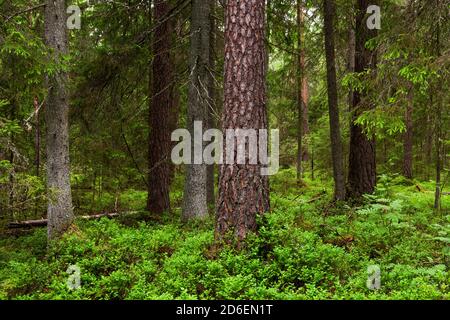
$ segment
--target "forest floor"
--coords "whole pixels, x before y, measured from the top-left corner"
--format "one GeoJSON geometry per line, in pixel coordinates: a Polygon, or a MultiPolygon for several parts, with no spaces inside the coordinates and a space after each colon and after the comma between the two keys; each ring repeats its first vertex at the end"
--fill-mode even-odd
{"type": "MultiPolygon", "coordinates": [[[[245,249],[237,253],[231,246],[216,250],[214,246],[214,223],[212,218],[206,222],[179,223],[180,209],[157,220],[142,221],[142,216],[113,219],[104,218],[98,221],[79,221],[63,240],[47,251],[45,228],[35,229],[24,235],[0,237],[0,299],[450,299],[449,245],[450,239],[450,196],[444,196],[440,215],[433,210],[433,182],[409,182],[400,177],[381,176],[376,194],[366,197],[363,204],[352,207],[344,203],[331,203],[331,188],[322,181],[305,180],[306,186],[300,190],[296,187],[294,170],[284,170],[271,180],[272,193],[271,197],[272,211],[259,220],[259,234],[249,238],[245,249]],[[76,290],[70,290],[67,285],[69,275],[66,271],[70,265],[79,266],[82,286],[76,290]],[[367,286],[369,266],[379,266],[381,283],[379,290],[370,290],[367,286]]],[[[180,203],[181,192],[173,192],[173,203],[180,203]]],[[[145,203],[144,191],[141,205],[145,203]]]]}

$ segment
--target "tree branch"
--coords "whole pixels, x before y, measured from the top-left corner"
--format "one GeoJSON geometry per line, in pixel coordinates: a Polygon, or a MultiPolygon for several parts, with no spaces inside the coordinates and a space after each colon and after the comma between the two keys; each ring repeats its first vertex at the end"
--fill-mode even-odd
{"type": "Polygon", "coordinates": [[[36,5],[23,10],[16,13],[10,16],[5,20],[5,24],[9,22],[9,20],[10,20],[15,17],[24,13],[26,13],[34,10],[45,6],[46,5],[45,3],[41,3],[41,4],[36,5]]]}

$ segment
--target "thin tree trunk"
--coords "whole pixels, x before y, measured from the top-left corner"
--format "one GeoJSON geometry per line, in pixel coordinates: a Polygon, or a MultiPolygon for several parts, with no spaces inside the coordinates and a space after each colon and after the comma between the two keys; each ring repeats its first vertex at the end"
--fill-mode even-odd
{"type": "MultiPolygon", "coordinates": [[[[351,18],[350,26],[348,32],[347,70],[348,73],[355,73],[355,54],[356,56],[355,32],[354,23],[355,19],[352,13],[351,18]]],[[[353,98],[354,95],[352,87],[348,92],[347,100],[348,106],[348,111],[346,114],[346,118],[350,124],[352,120],[353,98]]],[[[345,176],[348,177],[349,152],[344,152],[344,164],[345,176]]]]}
{"type": "Polygon", "coordinates": [[[312,137],[311,142],[311,160],[310,158],[311,166],[311,180],[314,181],[315,179],[315,172],[314,155],[315,149],[314,140],[312,137]]]}
{"type": "MultiPolygon", "coordinates": [[[[12,167],[9,174],[9,195],[8,200],[9,214],[11,219],[13,219],[15,214],[15,166],[14,164],[15,160],[15,156],[13,151],[11,147],[10,149],[9,154],[9,159],[8,159],[12,167]]],[[[16,115],[16,101],[17,100],[13,99],[11,104],[10,115],[11,115],[11,119],[15,119],[16,115]]],[[[12,131],[10,134],[10,142],[13,147],[15,138],[14,140],[15,135],[12,131]]]]}
{"type": "MultiPolygon", "coordinates": [[[[172,132],[178,128],[181,105],[180,100],[181,98],[179,89],[182,85],[180,80],[178,80],[178,77],[174,75],[174,83],[171,87],[171,101],[170,120],[169,124],[170,132],[172,132]]],[[[176,19],[176,27],[177,33],[175,33],[176,40],[177,39],[182,37],[184,19],[183,15],[179,15],[176,19]]],[[[183,65],[186,58],[184,51],[173,56],[173,61],[175,71],[178,65],[183,65]]],[[[171,161],[169,161],[169,189],[175,177],[176,171],[176,165],[171,161]]],[[[178,142],[171,141],[170,145],[170,149],[173,149],[178,142]]]]}
{"type": "MultiPolygon", "coordinates": [[[[35,119],[36,123],[35,128],[35,160],[36,176],[39,177],[40,175],[40,125],[39,108],[39,104],[37,96],[34,99],[35,115],[35,119]]],[[[39,214],[38,213],[39,208],[39,202],[40,201],[36,200],[35,207],[35,215],[39,214]]]]}
{"type": "MultiPolygon", "coordinates": [[[[432,162],[433,137],[434,132],[433,123],[433,118],[431,114],[427,113],[426,118],[426,126],[427,126],[425,142],[425,162],[426,180],[430,180],[430,165],[432,162]]],[[[430,98],[430,106],[433,103],[431,97],[430,98]]]]}
{"type": "Polygon", "coordinates": [[[165,0],[155,0],[153,7],[153,17],[156,25],[153,37],[152,46],[154,58],[152,64],[152,80],[150,81],[151,89],[151,95],[149,113],[149,152],[148,195],[147,208],[151,213],[160,214],[170,210],[169,190],[170,170],[170,148],[171,144],[170,117],[170,112],[172,108],[173,66],[170,52],[172,40],[172,19],[167,19],[163,20],[170,10],[169,1],[165,0]]]}
{"type": "Polygon", "coordinates": [[[300,184],[303,173],[302,170],[302,161],[307,161],[309,157],[307,149],[303,147],[303,137],[309,133],[308,116],[308,105],[309,93],[308,82],[306,74],[305,52],[304,47],[304,10],[302,0],[297,0],[297,28],[298,32],[297,45],[297,114],[298,118],[297,147],[297,180],[300,184]]]}
{"type": "MultiPolygon", "coordinates": [[[[374,139],[366,136],[362,128],[354,123],[361,114],[365,111],[373,108],[372,104],[369,100],[367,92],[363,92],[353,91],[353,103],[350,133],[350,147],[349,162],[348,191],[347,196],[351,198],[358,198],[367,193],[373,193],[376,185],[376,167],[375,144],[374,139]]],[[[357,7],[355,44],[356,42],[355,71],[359,73],[367,69],[373,69],[376,65],[376,54],[365,47],[366,42],[375,36],[376,32],[367,28],[366,21],[367,17],[366,12],[368,6],[376,3],[365,0],[357,0],[357,7]]]]}
{"type": "MultiPolygon", "coordinates": [[[[214,72],[216,67],[215,62],[215,55],[216,33],[217,31],[215,18],[216,6],[216,0],[210,0],[210,15],[209,19],[210,23],[210,32],[209,43],[210,47],[209,54],[209,60],[208,85],[209,99],[210,103],[207,114],[208,120],[208,128],[216,128],[216,125],[214,117],[217,110],[216,105],[216,89],[213,72],[214,72]]],[[[215,183],[215,165],[207,165],[207,202],[208,206],[214,208],[215,206],[215,193],[214,189],[215,183]]]]}
{"type": "Polygon", "coordinates": [[[335,10],[335,4],[334,0],[324,0],[324,23],[325,45],[327,69],[328,98],[330,127],[330,133],[332,154],[334,183],[334,197],[338,200],[344,200],[345,196],[345,182],[343,168],[343,155],[341,137],[337,89],[336,78],[335,51],[334,26],[335,10]]]}
{"type": "Polygon", "coordinates": [[[413,174],[412,170],[413,166],[413,117],[412,119],[413,113],[413,87],[411,84],[410,90],[408,96],[408,101],[406,109],[405,117],[406,131],[404,135],[404,141],[403,164],[403,174],[406,178],[411,179],[413,178],[413,174]]]}
{"type": "MultiPolygon", "coordinates": [[[[225,36],[225,67],[224,92],[223,133],[228,129],[267,129],[266,93],[265,84],[266,71],[265,34],[265,6],[264,1],[250,1],[228,0],[226,9],[225,36]]],[[[268,177],[261,175],[261,164],[250,164],[247,156],[245,164],[233,164],[225,163],[220,166],[219,193],[217,208],[216,237],[218,241],[223,240],[227,232],[232,232],[238,241],[238,247],[248,233],[257,229],[256,216],[270,210],[268,177]]],[[[232,149],[226,150],[232,147],[225,145],[223,152],[225,159],[227,154],[236,154],[237,150],[236,142],[232,149]]]]}
{"type": "MultiPolygon", "coordinates": [[[[210,60],[210,5],[204,0],[193,0],[192,5],[191,18],[191,42],[190,65],[190,73],[191,77],[189,90],[187,119],[188,127],[191,137],[195,137],[194,126],[195,121],[201,122],[203,131],[207,128],[209,120],[208,118],[209,108],[208,86],[210,79],[208,68],[210,60]]],[[[197,141],[191,144],[191,153],[194,159],[194,163],[188,164],[186,178],[184,193],[184,200],[182,216],[183,220],[185,221],[195,218],[204,218],[208,216],[207,195],[207,165],[202,161],[199,163],[195,163],[196,158],[194,153],[197,149],[196,145],[197,141]]],[[[203,149],[204,145],[201,141],[201,152],[203,149]]]]}
{"type": "MultiPolygon", "coordinates": [[[[355,32],[353,25],[349,28],[348,35],[348,58],[347,56],[348,70],[346,70],[350,73],[354,73],[355,71],[355,57],[356,53],[355,32]]],[[[353,90],[349,90],[348,100],[348,104],[350,112],[353,108],[353,90]]]]}
{"type": "Polygon", "coordinates": [[[434,207],[438,212],[440,211],[441,199],[440,201],[441,195],[441,134],[442,128],[441,130],[442,123],[441,121],[442,117],[441,112],[442,114],[442,108],[439,100],[437,103],[436,122],[435,144],[436,152],[436,181],[435,200],[434,207]]]}
{"type": "MultiPolygon", "coordinates": [[[[51,240],[60,236],[67,230],[74,220],[71,191],[70,180],[69,139],[69,96],[67,90],[68,77],[64,71],[60,70],[53,75],[47,75],[46,80],[46,85],[48,89],[48,93],[45,110],[45,115],[47,131],[46,140],[47,164],[47,186],[49,194],[49,200],[47,217],[49,221],[48,228],[48,239],[51,240]]],[[[46,45],[53,50],[52,59],[61,62],[62,56],[68,53],[67,31],[66,20],[66,5],[64,0],[47,0],[45,8],[45,35],[46,45]]]]}
{"type": "Polygon", "coordinates": [[[39,109],[39,105],[38,98],[36,97],[34,98],[35,116],[36,125],[35,128],[35,160],[36,176],[39,177],[40,173],[40,124],[39,109]]]}
{"type": "MultiPolygon", "coordinates": [[[[438,95],[436,103],[435,138],[436,160],[436,181],[435,200],[434,207],[438,213],[440,213],[441,205],[441,179],[442,161],[441,156],[442,146],[442,105],[443,97],[438,95]]],[[[436,58],[441,56],[440,37],[441,39],[441,20],[435,20],[436,25],[434,43],[434,48],[433,48],[436,58]]],[[[443,10],[443,4],[440,0],[436,0],[436,5],[435,3],[436,10],[443,10]]],[[[440,81],[437,85],[436,92],[442,92],[442,84],[440,81]]],[[[429,96],[432,97],[432,91],[429,96]]]]}

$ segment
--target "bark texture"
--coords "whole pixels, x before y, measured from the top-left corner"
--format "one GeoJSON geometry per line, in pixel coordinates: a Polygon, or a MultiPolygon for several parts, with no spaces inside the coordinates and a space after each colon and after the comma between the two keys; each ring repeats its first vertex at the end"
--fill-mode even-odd
{"type": "MultiPolygon", "coordinates": [[[[373,193],[376,185],[376,170],[375,141],[367,137],[360,126],[356,125],[354,122],[363,112],[372,108],[371,102],[369,101],[367,91],[353,91],[352,114],[350,133],[349,175],[348,176],[348,197],[353,198],[358,198],[367,193],[373,193]]],[[[366,12],[368,6],[377,3],[367,0],[357,0],[356,26],[355,41],[356,46],[355,55],[355,72],[359,73],[376,67],[376,54],[365,47],[366,42],[376,35],[376,31],[368,29],[366,22],[367,17],[366,12]]]]}
{"type": "MultiPolygon", "coordinates": [[[[266,71],[265,34],[265,1],[250,1],[228,0],[226,10],[225,33],[225,62],[224,93],[223,132],[227,129],[267,129],[266,93],[265,82],[266,71]]],[[[220,166],[219,191],[217,211],[216,235],[220,241],[230,231],[240,244],[250,231],[255,231],[257,227],[256,216],[269,210],[269,188],[267,176],[261,176],[261,164],[249,164],[248,157],[245,164],[224,164],[220,166]]],[[[228,144],[224,144],[224,157],[229,152],[237,153],[236,142],[228,152],[228,144]]]]}
{"type": "Polygon", "coordinates": [[[171,127],[170,112],[172,108],[173,88],[173,65],[170,52],[172,40],[172,20],[166,17],[170,10],[169,0],[155,0],[153,6],[153,19],[155,23],[152,45],[154,58],[152,64],[151,96],[149,110],[149,159],[148,194],[147,209],[153,213],[159,214],[170,210],[169,192],[170,168],[171,127]]]}
{"type": "MultiPolygon", "coordinates": [[[[208,67],[210,60],[210,6],[207,0],[192,0],[191,25],[190,81],[188,103],[188,111],[187,118],[188,128],[192,138],[195,136],[194,131],[194,121],[200,121],[203,126],[203,131],[206,129],[209,123],[209,108],[210,100],[208,88],[210,78],[208,67]]],[[[187,165],[187,172],[184,193],[184,200],[182,216],[184,221],[194,218],[204,218],[208,216],[207,193],[207,171],[208,167],[202,160],[202,164],[196,163],[187,165]]],[[[192,149],[191,154],[194,155],[195,147],[195,141],[191,145],[192,149]]],[[[204,144],[203,142],[200,149],[203,150],[204,144]]]]}
{"type": "Polygon", "coordinates": [[[336,79],[335,50],[334,25],[335,13],[335,0],[324,0],[324,22],[325,46],[327,70],[328,99],[331,143],[333,167],[334,187],[334,197],[338,200],[344,200],[345,196],[345,183],[343,167],[343,152],[341,138],[339,113],[337,88],[336,79]]]}
{"type": "MultiPolygon", "coordinates": [[[[48,90],[48,94],[45,109],[45,117],[47,130],[46,137],[47,172],[47,186],[49,194],[49,200],[47,216],[48,220],[48,239],[51,240],[60,237],[68,228],[72,223],[74,219],[70,181],[69,136],[69,96],[67,90],[68,77],[64,71],[59,70],[53,74],[46,77],[46,83],[48,90]]],[[[63,55],[68,53],[66,17],[66,5],[64,0],[47,0],[45,8],[45,41],[47,46],[53,50],[51,56],[52,61],[56,62],[60,62],[63,55]]]]}

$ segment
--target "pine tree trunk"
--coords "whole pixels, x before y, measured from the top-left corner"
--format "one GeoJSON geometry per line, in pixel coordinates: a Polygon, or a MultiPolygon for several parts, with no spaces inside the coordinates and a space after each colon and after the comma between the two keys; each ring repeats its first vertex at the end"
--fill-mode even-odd
{"type": "Polygon", "coordinates": [[[169,191],[170,169],[170,148],[171,144],[170,113],[172,107],[173,74],[173,65],[170,52],[172,35],[172,20],[167,18],[166,16],[170,10],[169,1],[165,0],[154,0],[153,15],[155,26],[152,44],[154,58],[152,64],[151,97],[149,111],[149,153],[148,194],[147,209],[153,213],[159,214],[170,210],[169,191]]]}
{"type": "MultiPolygon", "coordinates": [[[[45,117],[47,130],[46,139],[47,167],[47,186],[49,194],[49,200],[47,218],[48,216],[48,240],[55,239],[62,235],[72,223],[74,219],[71,191],[70,180],[69,139],[69,96],[67,90],[68,77],[64,71],[59,70],[55,74],[46,76],[46,84],[48,92],[45,109],[45,117]]],[[[66,5],[64,0],[47,0],[45,8],[45,37],[46,45],[53,50],[52,60],[62,62],[62,56],[68,53],[67,31],[66,20],[66,5]]]]}
{"type": "Polygon", "coordinates": [[[335,50],[334,28],[335,8],[335,4],[334,0],[324,0],[324,24],[325,46],[327,69],[328,98],[329,112],[331,147],[332,151],[334,186],[334,197],[338,200],[344,200],[345,196],[345,182],[343,168],[343,152],[341,138],[339,113],[337,88],[336,79],[335,50]]]}
{"type": "MultiPolygon", "coordinates": [[[[265,84],[266,69],[265,36],[265,6],[264,1],[250,1],[228,0],[226,9],[225,36],[225,62],[223,131],[225,135],[226,129],[267,129],[266,93],[265,84]]],[[[219,193],[217,208],[216,237],[221,241],[228,232],[233,232],[239,243],[246,237],[248,233],[257,229],[256,216],[270,210],[268,176],[261,176],[261,164],[249,164],[248,157],[245,164],[231,164],[225,163],[220,166],[219,193]]],[[[237,153],[236,142],[230,152],[237,153]]],[[[227,147],[225,143],[224,152],[224,159],[227,154],[227,147]]]]}
{"type": "MultiPolygon", "coordinates": [[[[353,96],[352,117],[351,121],[350,136],[349,170],[348,183],[348,191],[347,196],[351,198],[358,198],[367,193],[373,193],[376,185],[376,168],[375,145],[374,139],[367,137],[360,126],[356,125],[354,122],[363,112],[373,107],[368,100],[367,92],[362,92],[354,91],[353,96]]],[[[355,72],[359,73],[376,67],[376,54],[365,47],[366,42],[375,36],[376,32],[367,28],[366,21],[367,17],[366,12],[368,6],[376,3],[366,0],[357,0],[357,6],[356,27],[355,42],[356,46],[355,55],[355,72]]]]}
{"type": "MultiPolygon", "coordinates": [[[[194,121],[198,121],[202,123],[202,131],[206,130],[209,122],[208,116],[210,100],[208,88],[210,77],[208,70],[208,66],[210,62],[210,6],[207,0],[192,0],[191,27],[190,81],[187,118],[188,128],[192,138],[195,136],[194,131],[194,121]]],[[[187,165],[187,172],[184,193],[184,200],[182,216],[183,220],[185,221],[195,218],[204,218],[208,216],[207,195],[207,166],[202,160],[202,163],[195,163],[187,165]]],[[[191,145],[191,154],[194,155],[196,140],[191,145]]],[[[204,146],[202,142],[202,151],[204,146]]]]}
{"type": "Polygon", "coordinates": [[[413,167],[413,117],[412,119],[413,113],[413,86],[411,85],[410,91],[408,95],[408,101],[406,109],[405,117],[406,131],[404,135],[403,173],[406,178],[411,179],[413,178],[412,165],[413,167]]]}

